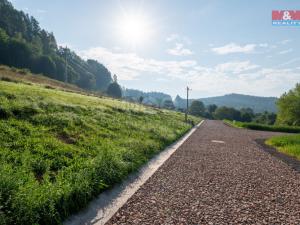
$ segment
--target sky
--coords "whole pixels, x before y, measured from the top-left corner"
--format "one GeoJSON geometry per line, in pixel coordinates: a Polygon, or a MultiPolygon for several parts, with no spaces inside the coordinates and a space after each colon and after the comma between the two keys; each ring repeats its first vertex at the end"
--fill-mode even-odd
{"type": "Polygon", "coordinates": [[[12,0],[13,4],[16,8],[36,17],[42,28],[54,33],[59,45],[69,47],[85,59],[92,58],[105,65],[113,74],[117,74],[119,83],[126,88],[132,88],[147,91],[158,91],[166,93],[174,97],[178,94],[184,97],[187,84],[192,89],[190,94],[192,98],[197,98],[234,93],[246,94],[260,96],[279,96],[295,86],[300,80],[300,26],[289,27],[277,26],[272,26],[271,19],[272,10],[300,10],[300,0],[254,0],[250,1],[232,0],[87,0],[53,0],[49,1],[33,0],[12,0]]]}

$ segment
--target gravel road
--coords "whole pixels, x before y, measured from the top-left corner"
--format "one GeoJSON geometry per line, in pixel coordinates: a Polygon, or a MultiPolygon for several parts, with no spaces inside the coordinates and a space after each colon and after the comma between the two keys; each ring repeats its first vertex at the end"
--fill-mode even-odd
{"type": "Polygon", "coordinates": [[[213,224],[300,224],[300,173],[293,170],[288,165],[264,151],[254,140],[269,137],[277,134],[269,132],[253,131],[229,127],[218,121],[205,121],[203,125],[197,130],[193,134],[156,172],[128,201],[110,220],[107,224],[213,224]]]}

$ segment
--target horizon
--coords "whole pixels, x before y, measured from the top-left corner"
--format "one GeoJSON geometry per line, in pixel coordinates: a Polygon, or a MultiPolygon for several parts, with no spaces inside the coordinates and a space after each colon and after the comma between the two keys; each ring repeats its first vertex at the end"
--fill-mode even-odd
{"type": "Polygon", "coordinates": [[[271,97],[278,97],[293,87],[300,79],[300,59],[298,55],[300,44],[296,41],[300,34],[299,27],[284,27],[272,26],[271,21],[272,10],[281,10],[287,9],[296,10],[300,9],[300,2],[273,1],[251,2],[251,7],[237,0],[228,2],[214,1],[190,1],[189,4],[167,0],[161,1],[140,1],[136,0],[124,1],[91,1],[87,4],[80,0],[72,1],[72,5],[57,0],[50,2],[42,2],[35,0],[12,0],[12,4],[18,9],[35,17],[43,29],[54,33],[59,46],[67,46],[85,59],[95,59],[107,67],[113,74],[117,74],[119,83],[126,88],[135,89],[147,92],[161,92],[171,95],[174,99],[176,95],[185,96],[185,85],[191,86],[191,99],[220,96],[233,93],[256,96],[271,97]]]}

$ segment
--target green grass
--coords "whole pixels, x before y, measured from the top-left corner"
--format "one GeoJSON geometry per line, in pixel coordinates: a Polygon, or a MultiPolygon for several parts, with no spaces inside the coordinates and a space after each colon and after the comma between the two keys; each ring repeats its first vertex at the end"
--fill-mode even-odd
{"type": "MultiPolygon", "coordinates": [[[[95,97],[41,87],[37,85],[0,81],[0,224],[61,224],[63,220],[86,205],[89,201],[104,190],[109,188],[123,179],[130,173],[136,170],[153,156],[187,132],[192,127],[184,123],[184,115],[178,112],[156,109],[122,101],[95,97]]],[[[191,116],[191,119],[196,123],[201,120],[191,116]]]]}
{"type": "Polygon", "coordinates": [[[12,82],[17,83],[34,84],[52,89],[57,89],[70,91],[79,93],[83,93],[85,91],[74,85],[56,80],[52,79],[41,74],[37,75],[38,74],[33,74],[27,69],[19,69],[2,65],[0,65],[0,80],[12,82]]]}
{"type": "Polygon", "coordinates": [[[266,143],[266,144],[274,147],[279,151],[288,155],[295,157],[299,160],[300,160],[300,136],[299,134],[297,135],[283,136],[279,136],[273,137],[267,140],[266,143]]]}
{"type": "Polygon", "coordinates": [[[288,126],[272,125],[268,125],[253,123],[249,123],[236,121],[224,120],[224,123],[233,126],[237,128],[243,128],[255,130],[268,131],[280,132],[293,133],[300,133],[300,127],[292,126],[288,126]]]}

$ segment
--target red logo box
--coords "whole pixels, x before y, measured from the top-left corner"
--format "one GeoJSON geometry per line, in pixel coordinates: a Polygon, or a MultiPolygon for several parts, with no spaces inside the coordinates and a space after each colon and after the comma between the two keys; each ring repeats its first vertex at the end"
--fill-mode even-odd
{"type": "Polygon", "coordinates": [[[273,10],[272,13],[272,20],[300,20],[300,10],[273,10]]]}

